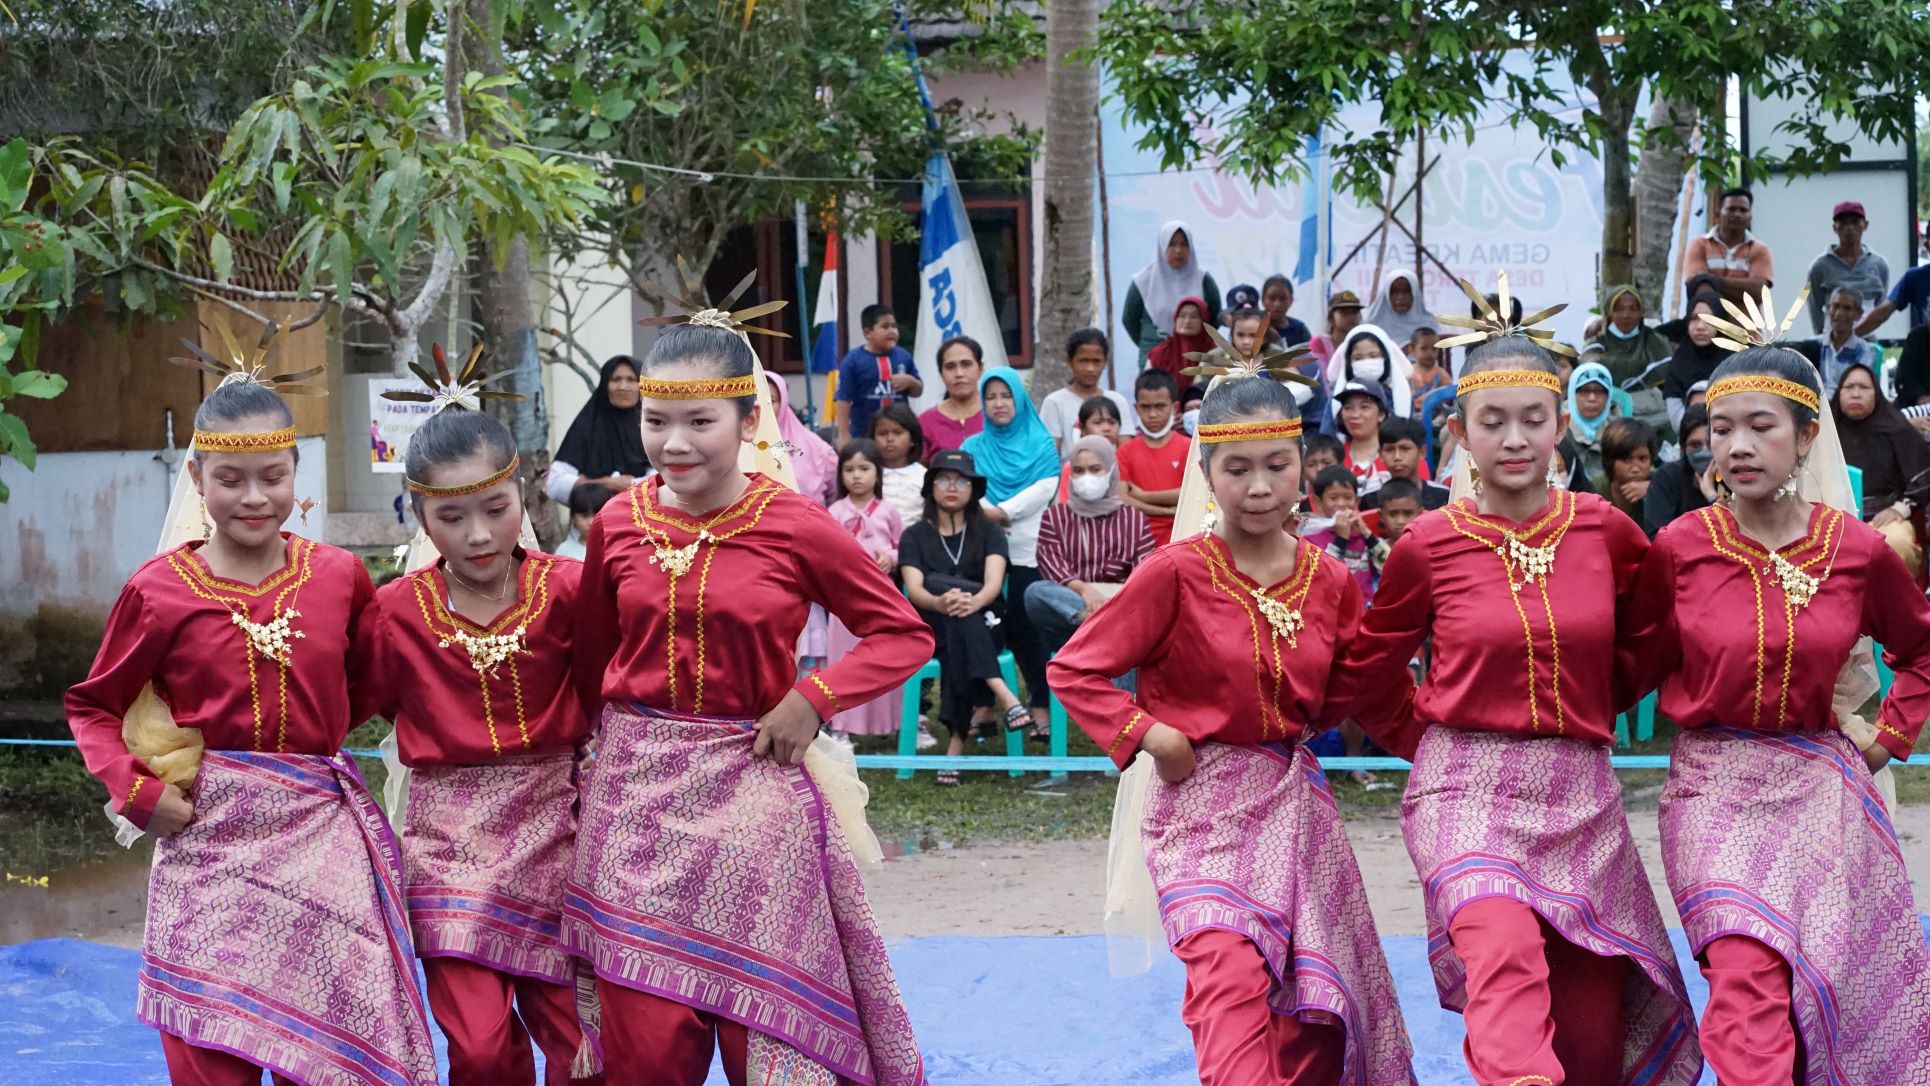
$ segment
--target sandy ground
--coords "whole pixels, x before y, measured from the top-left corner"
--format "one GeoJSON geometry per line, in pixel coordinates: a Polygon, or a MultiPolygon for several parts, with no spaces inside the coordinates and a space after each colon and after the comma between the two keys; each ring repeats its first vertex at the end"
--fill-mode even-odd
{"type": "MultiPolygon", "coordinates": [[[[969,848],[918,854],[888,861],[865,875],[870,898],[887,939],[931,935],[1087,934],[1101,931],[1106,842],[1096,840],[969,848]]],[[[1347,825],[1381,935],[1426,934],[1420,886],[1400,835],[1398,820],[1391,815],[1350,821],[1347,825]]],[[[1920,912],[1930,907],[1930,804],[1904,807],[1896,823],[1920,912]]],[[[1630,798],[1630,824],[1670,928],[1681,926],[1664,880],[1653,796],[1630,798]]]]}
{"type": "MultiPolygon", "coordinates": [[[[972,847],[914,854],[886,861],[865,873],[870,897],[886,937],[1089,934],[1100,932],[1106,841],[1095,839],[972,847]]],[[[63,936],[137,947],[145,908],[146,866],[143,857],[132,855],[57,874],[47,890],[13,885],[0,888],[0,944],[63,936]]],[[[1425,934],[1419,885],[1392,815],[1351,820],[1347,825],[1381,934],[1425,934]]],[[[1930,907],[1930,805],[1905,806],[1897,823],[1919,910],[1930,907]]],[[[1654,796],[1630,796],[1630,823],[1670,927],[1680,926],[1662,876],[1654,802],[1654,796]]]]}

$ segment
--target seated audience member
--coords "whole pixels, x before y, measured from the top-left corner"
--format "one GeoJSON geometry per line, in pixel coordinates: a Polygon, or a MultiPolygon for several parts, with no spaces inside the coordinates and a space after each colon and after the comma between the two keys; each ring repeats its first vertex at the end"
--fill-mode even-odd
{"type": "Polygon", "coordinates": [[[983,346],[970,336],[959,335],[945,340],[937,351],[938,366],[946,395],[940,402],[917,415],[926,448],[922,458],[928,458],[945,449],[961,448],[967,438],[982,431],[984,419],[978,384],[983,372],[983,346]]]}
{"type": "MultiPolygon", "coordinates": [[[[1177,386],[1172,375],[1163,370],[1148,369],[1135,380],[1136,406],[1141,432],[1118,449],[1118,468],[1125,485],[1125,502],[1147,515],[1156,545],[1163,546],[1174,536],[1174,516],[1191,449],[1191,440],[1176,429],[1177,386]]],[[[1190,526],[1181,535],[1192,535],[1197,526],[1190,526]]]]}
{"type": "Polygon", "coordinates": [[[1615,415],[1617,406],[1626,406],[1626,393],[1618,396],[1607,368],[1599,363],[1586,363],[1576,368],[1568,390],[1569,425],[1567,435],[1580,455],[1580,469],[1589,477],[1593,490],[1598,493],[1607,493],[1607,478],[1602,456],[1601,439],[1603,430],[1615,415]]]}
{"type": "Polygon", "coordinates": [[[1681,414],[1686,407],[1689,390],[1699,382],[1705,386],[1716,368],[1734,352],[1714,342],[1717,335],[1715,328],[1699,318],[1705,314],[1725,316],[1719,296],[1712,292],[1705,292],[1692,300],[1684,339],[1679,343],[1666,371],[1663,388],[1671,426],[1679,429],[1681,414]]]}
{"type": "Polygon", "coordinates": [[[1855,326],[1862,315],[1862,301],[1854,290],[1840,286],[1831,293],[1825,308],[1827,328],[1815,338],[1818,352],[1817,363],[1823,379],[1825,398],[1833,395],[1843,371],[1853,365],[1872,365],[1874,353],[1870,345],[1856,334],[1855,326]]]}
{"type": "Polygon", "coordinates": [[[1072,491],[1068,502],[1048,508],[1041,526],[1037,555],[1041,579],[1026,589],[1024,603],[1049,655],[1056,654],[1080,624],[1120,588],[1130,574],[1154,549],[1150,528],[1142,512],[1125,503],[1113,446],[1105,438],[1090,434],[1076,442],[1070,463],[1072,491]]]}
{"type": "MultiPolygon", "coordinates": [[[[1047,395],[1039,410],[1040,418],[1057,443],[1060,457],[1068,457],[1073,444],[1084,432],[1074,425],[1085,403],[1096,397],[1112,400],[1122,422],[1130,412],[1130,403],[1122,393],[1101,387],[1100,380],[1104,373],[1109,356],[1109,343],[1104,333],[1095,327],[1076,330],[1067,342],[1067,356],[1071,377],[1070,384],[1047,395]]],[[[1137,428],[1127,425],[1126,436],[1130,437],[1137,428]]]]}
{"type": "Polygon", "coordinates": [[[1644,506],[1660,445],[1659,436],[1653,427],[1638,419],[1616,417],[1602,430],[1601,453],[1608,487],[1604,494],[1614,505],[1638,524],[1642,522],[1644,506]]]}
{"type": "MultiPolygon", "coordinates": [[[[1418,499],[1426,511],[1439,508],[1449,501],[1449,489],[1427,480],[1428,473],[1423,456],[1425,434],[1420,423],[1414,420],[1395,417],[1383,421],[1380,432],[1380,459],[1388,471],[1389,481],[1404,480],[1416,484],[1418,499]]],[[[1365,510],[1380,508],[1379,489],[1362,496],[1359,507],[1365,510]]]]}
{"type": "Polygon", "coordinates": [[[907,404],[885,404],[872,421],[869,436],[879,451],[883,473],[881,493],[884,500],[898,510],[902,522],[908,526],[917,523],[924,515],[925,452],[922,426],[907,404]]]}
{"type": "Polygon", "coordinates": [[[1646,533],[1652,538],[1664,527],[1686,513],[1707,507],[1717,495],[1707,412],[1703,406],[1690,406],[1683,414],[1679,431],[1680,457],[1655,468],[1643,503],[1641,522],[1646,533]]]}
{"type": "Polygon", "coordinates": [[[1863,518],[1888,538],[1916,574],[1921,572],[1920,555],[1913,555],[1919,511],[1930,488],[1930,450],[1922,436],[1882,394],[1870,368],[1855,364],[1844,371],[1830,405],[1846,461],[1863,472],[1863,518]]]}
{"type": "Polygon", "coordinates": [[[1603,305],[1604,325],[1600,334],[1589,339],[1589,346],[1599,348],[1599,359],[1609,370],[1613,381],[1621,387],[1644,375],[1653,364],[1670,358],[1674,349],[1665,336],[1645,324],[1645,306],[1639,293],[1633,285],[1616,285],[1604,292],[1603,305]]]}
{"type": "MultiPolygon", "coordinates": [[[[1078,436],[1102,436],[1116,449],[1122,442],[1121,428],[1122,418],[1120,410],[1114,401],[1104,396],[1094,396],[1080,406],[1078,417],[1078,436]]],[[[1062,466],[1059,489],[1056,500],[1061,503],[1068,502],[1070,493],[1071,465],[1069,460],[1062,466]]]]}

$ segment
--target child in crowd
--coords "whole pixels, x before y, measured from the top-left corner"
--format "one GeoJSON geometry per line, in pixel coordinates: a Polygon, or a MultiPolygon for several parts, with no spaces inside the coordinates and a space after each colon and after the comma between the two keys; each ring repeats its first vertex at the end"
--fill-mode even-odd
{"type": "MultiPolygon", "coordinates": [[[[1096,436],[1105,438],[1116,450],[1121,443],[1121,429],[1123,416],[1117,403],[1106,395],[1094,395],[1079,407],[1077,437],[1096,436]]],[[[1069,500],[1071,468],[1069,456],[1061,472],[1057,501],[1062,504],[1069,500]]]]}
{"type": "Polygon", "coordinates": [[[1267,315],[1274,331],[1284,346],[1292,346],[1309,342],[1312,336],[1306,324],[1289,314],[1294,298],[1292,281],[1284,275],[1276,274],[1265,279],[1261,292],[1261,304],[1267,315]]]}
{"type": "Polygon", "coordinates": [[[1344,448],[1338,438],[1328,434],[1306,433],[1303,437],[1302,471],[1304,496],[1300,507],[1303,512],[1311,512],[1315,509],[1313,483],[1325,469],[1339,464],[1344,453],[1344,448]]]}
{"type": "Polygon", "coordinates": [[[1370,605],[1380,569],[1388,552],[1388,544],[1376,536],[1360,513],[1358,483],[1349,469],[1336,465],[1322,471],[1314,481],[1315,515],[1303,521],[1301,537],[1343,563],[1359,584],[1363,597],[1370,605]]]}
{"type": "Polygon", "coordinates": [[[1660,446],[1659,436],[1654,428],[1640,419],[1619,417],[1610,420],[1602,430],[1601,445],[1604,474],[1609,485],[1603,493],[1615,507],[1639,523],[1642,519],[1644,505],[1660,446]]]}
{"type": "MultiPolygon", "coordinates": [[[[1402,480],[1414,483],[1421,506],[1425,510],[1440,508],[1450,500],[1448,488],[1427,480],[1429,473],[1423,459],[1425,433],[1419,421],[1391,416],[1381,424],[1379,435],[1379,459],[1388,471],[1389,481],[1402,480]]],[[[1380,508],[1380,489],[1362,496],[1360,506],[1363,510],[1380,508]]]]}
{"type": "Polygon", "coordinates": [[[556,549],[556,555],[580,560],[584,557],[587,534],[597,512],[614,496],[614,492],[603,486],[589,485],[572,488],[569,502],[571,530],[568,536],[556,549]]]}
{"type": "MultiPolygon", "coordinates": [[[[932,629],[940,668],[939,720],[951,732],[947,756],[961,756],[975,707],[987,701],[995,701],[1009,731],[1025,727],[1032,717],[1002,677],[998,659],[1003,640],[999,626],[1008,560],[1006,536],[980,509],[988,485],[969,453],[949,449],[935,457],[923,487],[924,515],[904,532],[899,548],[900,570],[909,599],[932,629]]],[[[957,772],[940,771],[938,784],[957,785],[957,772]]]]}
{"type": "Polygon", "coordinates": [[[874,417],[888,403],[906,404],[924,390],[913,356],[899,346],[899,330],[892,308],[873,304],[860,311],[865,343],[852,349],[839,364],[836,388],[836,443],[840,448],[854,436],[867,433],[874,417]]]}
{"type": "Polygon", "coordinates": [[[1265,312],[1256,308],[1245,308],[1231,312],[1230,341],[1242,357],[1252,357],[1268,330],[1268,322],[1265,312]]]}
{"type": "MultiPolygon", "coordinates": [[[[1125,484],[1125,501],[1147,516],[1157,546],[1164,546],[1174,537],[1174,516],[1191,446],[1190,438],[1175,431],[1177,384],[1171,373],[1150,369],[1142,372],[1135,382],[1136,404],[1140,422],[1140,434],[1120,447],[1118,455],[1120,475],[1125,484]]],[[[1195,534],[1198,525],[1185,526],[1184,535],[1195,534]]]]}
{"type": "Polygon", "coordinates": [[[1412,366],[1408,379],[1413,397],[1414,414],[1419,417],[1425,397],[1431,392],[1448,386],[1453,383],[1449,364],[1444,352],[1437,346],[1439,335],[1437,330],[1431,327],[1421,327],[1416,330],[1411,341],[1405,345],[1405,351],[1412,366]]]}
{"type": "MultiPolygon", "coordinates": [[[[1128,413],[1129,403],[1123,394],[1099,386],[1109,355],[1109,343],[1104,333],[1097,328],[1087,327],[1074,332],[1067,342],[1068,365],[1072,375],[1070,384],[1049,394],[1040,406],[1039,416],[1057,444],[1061,458],[1069,457],[1072,444],[1083,434],[1083,406],[1095,397],[1112,401],[1123,424],[1128,413]],[[1081,426],[1074,427],[1075,417],[1080,417],[1081,426]]],[[[1125,425],[1125,433],[1129,436],[1136,432],[1136,427],[1125,425]]]]}
{"type": "Polygon", "coordinates": [[[1197,433],[1197,420],[1205,395],[1205,387],[1195,384],[1182,393],[1180,405],[1181,417],[1180,429],[1191,439],[1197,433]]]}
{"type": "Polygon", "coordinates": [[[915,523],[923,514],[924,503],[923,492],[926,468],[923,463],[925,444],[921,424],[906,404],[887,404],[872,421],[869,436],[878,450],[882,473],[881,496],[896,509],[905,524],[915,523]]]}
{"type": "Polygon", "coordinates": [[[1337,392],[1339,421],[1344,432],[1345,457],[1342,465],[1349,467],[1359,484],[1360,491],[1370,493],[1391,476],[1380,456],[1380,427],[1389,416],[1385,386],[1377,382],[1348,381],[1337,392]]]}
{"type": "MultiPolygon", "coordinates": [[[[897,509],[881,497],[880,486],[883,478],[882,455],[875,443],[867,439],[857,439],[845,445],[839,455],[836,487],[838,498],[829,508],[830,516],[854,535],[867,554],[887,573],[896,575],[898,546],[905,527],[897,509]]],[[[853,709],[838,712],[826,726],[836,732],[866,735],[894,734],[898,729],[903,702],[899,693],[892,691],[853,709]]],[[[833,615],[828,630],[828,662],[833,665],[857,646],[858,639],[833,615]]]]}
{"type": "Polygon", "coordinates": [[[1372,497],[1378,498],[1379,537],[1388,548],[1398,542],[1409,526],[1424,510],[1422,485],[1409,478],[1395,477],[1390,479],[1372,497]]]}

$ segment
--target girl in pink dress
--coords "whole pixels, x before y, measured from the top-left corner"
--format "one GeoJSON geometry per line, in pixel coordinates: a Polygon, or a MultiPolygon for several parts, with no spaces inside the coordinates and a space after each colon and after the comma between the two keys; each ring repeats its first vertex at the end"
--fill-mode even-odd
{"type": "MultiPolygon", "coordinates": [[[[829,507],[830,516],[854,535],[863,549],[888,573],[896,571],[898,546],[905,525],[897,509],[882,499],[880,491],[882,457],[876,445],[868,439],[856,439],[846,444],[838,455],[836,479],[837,500],[829,507]]],[[[903,701],[899,693],[888,693],[853,709],[840,712],[826,725],[834,731],[862,735],[883,735],[898,732],[903,701]]],[[[832,616],[829,631],[829,661],[834,663],[859,643],[859,639],[832,616]]]]}

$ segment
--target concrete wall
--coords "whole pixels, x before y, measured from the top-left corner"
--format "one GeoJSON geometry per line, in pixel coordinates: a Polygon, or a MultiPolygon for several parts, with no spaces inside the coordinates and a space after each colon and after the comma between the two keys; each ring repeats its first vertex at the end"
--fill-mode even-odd
{"type": "MultiPolygon", "coordinates": [[[[552,295],[543,318],[548,327],[570,331],[579,343],[594,356],[597,368],[612,355],[635,353],[637,339],[632,290],[621,272],[608,266],[601,255],[589,254],[579,261],[551,263],[552,295]],[[567,317],[560,296],[568,292],[570,313],[567,317]]],[[[553,454],[593,391],[576,371],[557,365],[545,366],[544,388],[551,415],[550,449],[553,454]]],[[[554,337],[543,336],[544,347],[554,346],[554,337]]]]}
{"type": "MultiPolygon", "coordinates": [[[[0,460],[0,477],[12,491],[10,501],[0,505],[0,615],[22,617],[48,605],[105,616],[129,575],[154,554],[173,482],[173,471],[157,449],[128,451],[43,454],[32,473],[12,459],[0,460]]],[[[300,462],[296,480],[297,503],[306,498],[317,503],[305,526],[297,509],[286,529],[320,538],[326,489],[326,458],[323,438],[304,438],[299,442],[300,462]]],[[[181,456],[169,452],[168,457],[179,465],[181,456]]]]}

